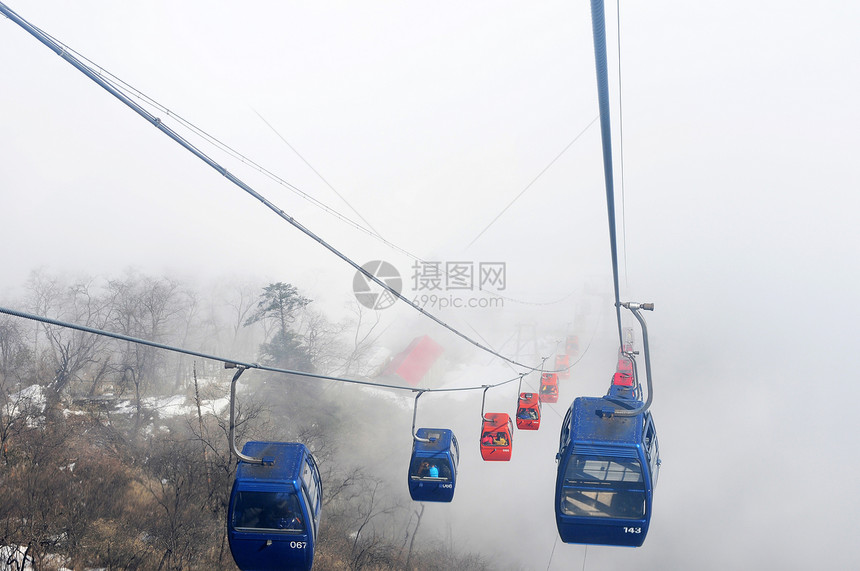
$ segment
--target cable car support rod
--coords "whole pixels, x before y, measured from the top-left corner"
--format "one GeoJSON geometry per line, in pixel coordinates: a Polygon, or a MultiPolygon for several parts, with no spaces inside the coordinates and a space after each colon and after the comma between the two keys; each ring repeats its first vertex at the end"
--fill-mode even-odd
{"type": "Polygon", "coordinates": [[[245,455],[238,450],[235,441],[235,419],[236,385],[239,378],[248,367],[234,363],[225,363],[225,368],[237,368],[236,372],[233,377],[231,382],[230,403],[229,436],[232,451],[242,461],[254,464],[264,464],[263,458],[256,458],[245,455]]]}
{"type": "Polygon", "coordinates": [[[487,421],[490,420],[486,418],[485,413],[485,408],[486,394],[489,388],[492,388],[488,385],[485,385],[483,388],[482,405],[482,409],[481,413],[482,421],[487,421]]]}
{"type": "Polygon", "coordinates": [[[643,346],[645,363],[647,390],[647,400],[640,406],[635,409],[616,409],[613,414],[617,416],[628,417],[635,416],[648,410],[653,400],[652,383],[649,346],[646,323],[644,319],[640,314],[640,310],[654,311],[654,303],[625,302],[620,305],[631,311],[640,324],[642,329],[643,346]]]}
{"type": "Polygon", "coordinates": [[[418,399],[423,395],[426,390],[418,390],[414,403],[413,416],[412,429],[412,433],[414,440],[427,443],[435,441],[433,440],[435,439],[418,437],[416,430],[416,425],[417,409],[418,399]]]}

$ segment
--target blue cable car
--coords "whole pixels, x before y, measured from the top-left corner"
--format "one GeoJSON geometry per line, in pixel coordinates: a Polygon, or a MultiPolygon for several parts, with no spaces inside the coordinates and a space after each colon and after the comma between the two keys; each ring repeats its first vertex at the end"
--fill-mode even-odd
{"type": "Polygon", "coordinates": [[[315,542],[319,527],[322,496],[322,489],[318,467],[308,448],[301,443],[247,442],[243,448],[242,455],[262,461],[252,462],[240,457],[231,493],[228,511],[228,541],[236,565],[243,571],[310,570],[313,562],[315,542]]]}
{"type": "Polygon", "coordinates": [[[419,428],[415,434],[409,471],[409,491],[413,501],[451,502],[455,491],[459,456],[459,447],[456,437],[450,429],[419,428]]]}
{"type": "Polygon", "coordinates": [[[561,429],[555,508],[559,534],[563,542],[628,546],[641,546],[647,534],[652,510],[652,500],[660,463],[656,431],[651,413],[646,410],[629,416],[617,414],[619,408],[634,411],[642,408],[641,389],[630,385],[625,376],[616,375],[607,397],[580,397],[574,400],[566,415],[561,429]]]}
{"type": "Polygon", "coordinates": [[[556,521],[559,535],[564,542],[638,547],[642,545],[648,532],[652,513],[653,495],[659,473],[660,461],[656,429],[649,408],[653,398],[647,327],[638,310],[653,310],[653,304],[626,302],[621,305],[631,310],[642,327],[648,395],[644,403],[633,351],[624,354],[630,362],[630,372],[615,372],[608,393],[603,397],[577,397],[568,410],[560,432],[555,502],[556,521]]]}

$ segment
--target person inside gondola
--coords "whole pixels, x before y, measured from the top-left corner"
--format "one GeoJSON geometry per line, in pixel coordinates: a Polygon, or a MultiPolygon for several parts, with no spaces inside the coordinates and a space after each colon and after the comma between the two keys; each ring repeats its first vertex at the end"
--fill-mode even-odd
{"type": "Polygon", "coordinates": [[[507,446],[508,442],[506,435],[502,432],[496,432],[496,436],[493,440],[493,445],[498,446],[507,446]]]}
{"type": "Polygon", "coordinates": [[[261,517],[263,513],[263,508],[259,506],[248,506],[240,512],[237,512],[235,517],[236,527],[243,527],[254,528],[261,527],[261,517]]]}
{"type": "Polygon", "coordinates": [[[304,528],[300,514],[300,508],[298,504],[298,499],[295,495],[291,494],[284,497],[280,493],[277,501],[268,513],[269,521],[267,527],[275,529],[290,530],[301,530],[304,528]]]}
{"type": "Polygon", "coordinates": [[[492,435],[491,432],[487,431],[488,432],[484,432],[481,442],[482,445],[486,446],[490,446],[494,445],[494,440],[492,435]]]}
{"type": "Polygon", "coordinates": [[[434,478],[438,478],[439,476],[439,469],[436,464],[431,464],[428,473],[429,477],[434,478]]]}
{"type": "Polygon", "coordinates": [[[425,461],[422,461],[416,475],[420,478],[424,478],[428,476],[430,468],[429,462],[425,461]]]}
{"type": "Polygon", "coordinates": [[[522,419],[529,419],[531,418],[529,414],[530,413],[530,409],[523,407],[525,408],[520,408],[517,413],[517,418],[522,419]]]}
{"type": "Polygon", "coordinates": [[[303,530],[303,527],[301,519],[299,515],[295,513],[291,513],[287,517],[279,519],[277,523],[277,529],[296,530],[303,530]]]}

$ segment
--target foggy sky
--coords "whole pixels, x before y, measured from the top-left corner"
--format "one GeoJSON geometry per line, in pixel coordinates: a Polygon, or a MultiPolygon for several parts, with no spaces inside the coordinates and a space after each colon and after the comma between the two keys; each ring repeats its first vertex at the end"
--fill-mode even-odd
{"type": "MultiPolygon", "coordinates": [[[[858,173],[853,156],[860,147],[860,114],[857,104],[860,5],[826,2],[623,3],[621,18],[623,140],[618,119],[617,42],[614,6],[606,6],[616,162],[623,158],[622,298],[657,303],[649,319],[655,375],[654,411],[664,460],[649,537],[640,550],[589,547],[586,568],[673,569],[778,568],[849,567],[860,555],[849,531],[860,502],[850,477],[859,465],[854,437],[860,427],[850,408],[859,392],[849,373],[858,341],[858,173]]],[[[77,2],[7,1],[21,16],[237,150],[349,217],[355,208],[383,237],[422,259],[507,262],[510,297],[535,303],[575,294],[557,307],[509,305],[503,310],[445,311],[445,318],[499,346],[518,322],[535,321],[543,338],[564,333],[577,307],[602,301],[583,292],[587,280],[609,289],[609,253],[598,131],[595,124],[470,247],[469,242],[597,116],[589,3],[320,2],[298,3],[157,2],[130,4],[93,0],[77,2]],[[300,155],[291,150],[257,115],[263,116],[300,155]]],[[[0,299],[13,299],[33,268],[109,276],[131,266],[155,273],[173,272],[203,280],[234,273],[293,283],[334,312],[351,299],[352,270],[167,138],[6,18],[0,24],[0,201],[2,205],[0,299]]],[[[492,470],[512,475],[505,490],[532,485],[549,540],[525,537],[522,551],[543,556],[523,568],[579,568],[585,553],[581,546],[552,545],[553,428],[540,431],[546,469],[524,460],[501,468],[463,460],[464,484],[455,501],[464,502],[492,470]]],[[[253,170],[213,152],[230,170],[355,260],[390,259],[407,277],[412,259],[344,225],[253,170]]],[[[594,352],[562,390],[563,399],[603,392],[613,364],[612,308],[605,305],[594,352]]],[[[458,346],[435,326],[415,324],[414,329],[458,346]]],[[[401,307],[385,319],[414,322],[401,307]]],[[[453,505],[449,518],[467,517],[453,505]]],[[[621,209],[621,171],[616,179],[621,209]]]]}

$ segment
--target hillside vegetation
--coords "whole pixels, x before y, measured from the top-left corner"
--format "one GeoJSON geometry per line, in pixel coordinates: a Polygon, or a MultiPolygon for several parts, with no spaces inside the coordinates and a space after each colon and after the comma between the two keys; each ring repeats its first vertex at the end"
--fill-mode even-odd
{"type": "MultiPolygon", "coordinates": [[[[229,445],[229,382],[232,375],[221,363],[15,317],[0,316],[0,513],[0,567],[12,569],[235,569],[226,539],[226,509],[236,462],[229,445]]],[[[205,295],[178,280],[128,273],[118,279],[69,280],[37,272],[27,285],[27,298],[3,303],[39,315],[212,355],[247,356],[248,362],[347,376],[368,376],[381,364],[372,362],[376,321],[356,307],[352,319],[334,323],[313,309],[313,301],[289,284],[220,284],[205,295]]],[[[313,382],[253,370],[242,378],[238,401],[237,440],[303,441],[315,453],[323,475],[324,507],[314,569],[488,569],[494,566],[476,554],[455,552],[429,530],[421,528],[422,505],[409,502],[401,472],[385,471],[386,445],[361,431],[371,406],[374,416],[394,414],[393,405],[354,391],[347,405],[336,390],[313,382]]]]}

